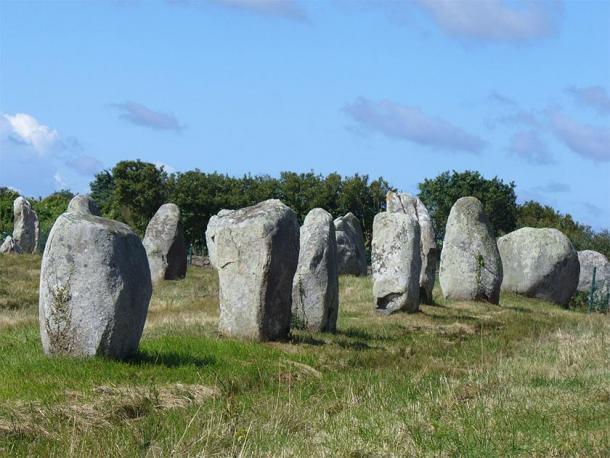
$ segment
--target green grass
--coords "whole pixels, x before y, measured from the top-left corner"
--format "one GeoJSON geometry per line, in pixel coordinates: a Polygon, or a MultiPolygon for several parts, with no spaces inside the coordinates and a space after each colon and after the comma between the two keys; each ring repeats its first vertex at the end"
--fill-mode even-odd
{"type": "Polygon", "coordinates": [[[510,295],[502,296],[500,306],[471,302],[449,303],[436,296],[437,306],[423,306],[421,314],[381,316],[373,312],[370,279],[346,277],[341,279],[341,304],[337,335],[296,331],[289,342],[257,343],[234,340],[217,336],[217,279],[212,269],[192,268],[183,282],[165,282],[155,290],[139,356],[127,362],[92,359],[47,358],[41,353],[37,321],[37,256],[0,256],[0,453],[9,455],[104,456],[262,456],[500,456],[609,456],[610,444],[610,321],[607,316],[571,312],[541,301],[510,295]]]}

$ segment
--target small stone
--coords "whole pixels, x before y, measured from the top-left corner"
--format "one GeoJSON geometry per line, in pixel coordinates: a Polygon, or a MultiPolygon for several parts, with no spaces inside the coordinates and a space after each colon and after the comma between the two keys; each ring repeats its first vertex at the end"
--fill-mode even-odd
{"type": "Polygon", "coordinates": [[[28,200],[21,196],[16,198],[13,205],[14,215],[14,223],[13,238],[16,244],[19,245],[24,253],[33,253],[36,251],[39,237],[39,224],[37,214],[32,208],[28,200]]]}

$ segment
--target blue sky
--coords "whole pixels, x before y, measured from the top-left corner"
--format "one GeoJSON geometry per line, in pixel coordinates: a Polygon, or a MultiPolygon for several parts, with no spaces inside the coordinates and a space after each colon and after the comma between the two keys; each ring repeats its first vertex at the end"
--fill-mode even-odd
{"type": "Polygon", "coordinates": [[[124,159],[140,159],[164,165],[171,171],[201,170],[240,175],[245,173],[277,175],[283,170],[382,176],[401,190],[415,192],[420,181],[446,170],[478,170],[485,176],[516,182],[519,201],[534,199],[552,206],[597,229],[610,227],[610,2],[596,1],[411,0],[376,1],[222,0],[203,2],[180,0],[28,2],[0,0],[0,185],[11,186],[28,195],[44,195],[62,188],[85,192],[94,173],[124,159]]]}

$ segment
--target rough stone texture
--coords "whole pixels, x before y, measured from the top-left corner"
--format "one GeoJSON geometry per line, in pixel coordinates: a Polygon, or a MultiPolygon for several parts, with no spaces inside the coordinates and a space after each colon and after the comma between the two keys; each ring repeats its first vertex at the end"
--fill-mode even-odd
{"type": "Polygon", "coordinates": [[[153,283],[164,279],[169,280],[181,279],[185,277],[187,268],[187,253],[182,226],[180,222],[180,211],[177,205],[168,202],[160,207],[148,224],[143,241],[147,254],[153,283]]]}
{"type": "Polygon", "coordinates": [[[335,332],[339,304],[335,230],[332,215],[321,208],[315,208],[308,213],[300,230],[300,246],[297,270],[294,277],[292,295],[292,312],[295,322],[306,328],[326,332],[335,332]]]}
{"type": "Polygon", "coordinates": [[[593,269],[596,268],[596,287],[599,287],[603,283],[610,280],[610,278],[605,278],[606,268],[609,264],[608,259],[601,253],[591,250],[577,251],[580,267],[579,282],[577,288],[578,291],[589,292],[592,285],[593,269]]]}
{"type": "Polygon", "coordinates": [[[350,212],[343,217],[339,217],[334,220],[337,248],[337,254],[338,270],[339,274],[347,274],[359,276],[367,276],[367,267],[366,252],[363,235],[360,223],[357,217],[350,212]]]}
{"type": "Polygon", "coordinates": [[[233,211],[224,211],[211,218],[206,231],[206,239],[211,264],[218,270],[219,280],[220,312],[219,329],[224,335],[260,340],[273,340],[287,337],[290,328],[293,278],[297,267],[299,248],[299,226],[295,213],[288,207],[278,200],[267,200],[256,205],[233,211]]]}
{"type": "Polygon", "coordinates": [[[101,213],[99,207],[96,202],[87,195],[76,195],[70,202],[68,206],[67,211],[76,213],[93,215],[94,216],[101,216],[101,213]]]}
{"type": "Polygon", "coordinates": [[[122,359],[136,351],[142,334],[152,290],[149,268],[144,248],[138,236],[125,224],[96,216],[67,211],[57,219],[50,233],[42,259],[40,282],[39,317],[42,345],[46,354],[59,354],[77,356],[87,356],[100,355],[122,359]]]}
{"type": "Polygon", "coordinates": [[[383,313],[389,314],[401,310],[409,312],[416,312],[419,308],[420,289],[419,285],[420,273],[422,265],[421,250],[421,237],[419,224],[416,219],[408,214],[400,212],[382,212],[375,216],[373,226],[372,253],[373,293],[377,310],[383,313]]]}
{"type": "Polygon", "coordinates": [[[11,236],[7,236],[4,241],[0,247],[0,253],[12,253],[21,254],[22,252],[21,248],[15,241],[11,236]]]}
{"type": "Polygon", "coordinates": [[[30,203],[25,198],[21,197],[16,198],[13,205],[14,215],[14,223],[13,238],[20,247],[24,253],[34,253],[37,247],[39,235],[39,226],[37,214],[31,207],[30,203]]]}
{"type": "Polygon", "coordinates": [[[503,274],[502,264],[496,241],[488,219],[479,200],[473,197],[464,197],[457,200],[450,212],[446,227],[445,237],[441,254],[439,278],[441,287],[445,298],[460,300],[485,300],[494,304],[498,303],[503,274]]]}
{"type": "Polygon", "coordinates": [[[543,299],[565,306],[575,292],[579,281],[580,266],[577,253],[568,238],[559,230],[547,228],[540,229],[525,227],[512,232],[498,239],[498,246],[502,259],[504,275],[501,289],[543,299]]]}
{"type": "Polygon", "coordinates": [[[386,196],[386,207],[388,212],[400,212],[408,214],[417,220],[419,224],[421,237],[420,243],[421,255],[421,270],[419,282],[420,288],[420,302],[427,304],[432,304],[438,254],[434,230],[431,218],[426,207],[421,200],[407,193],[399,193],[389,192],[386,196]]]}

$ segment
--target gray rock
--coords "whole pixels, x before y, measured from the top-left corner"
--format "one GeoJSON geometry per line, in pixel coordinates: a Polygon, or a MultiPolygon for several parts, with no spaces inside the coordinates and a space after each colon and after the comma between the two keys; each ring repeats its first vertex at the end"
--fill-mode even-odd
{"type": "Polygon", "coordinates": [[[294,277],[292,295],[292,312],[294,320],[305,328],[326,332],[335,332],[339,305],[335,229],[331,214],[320,208],[315,208],[308,213],[300,230],[300,246],[297,270],[294,277]]]}
{"type": "Polygon", "coordinates": [[[225,335],[260,340],[272,340],[288,337],[291,319],[292,284],[298,260],[299,246],[299,226],[295,213],[288,207],[278,200],[267,200],[256,205],[229,212],[222,212],[211,218],[206,231],[206,239],[211,264],[217,269],[219,277],[220,312],[219,331],[225,335]]]}
{"type": "Polygon", "coordinates": [[[337,254],[338,270],[339,274],[346,274],[360,276],[367,276],[367,267],[366,252],[363,235],[360,223],[357,217],[351,212],[342,217],[339,217],[334,220],[337,248],[337,254]]]}
{"type": "Polygon", "coordinates": [[[99,207],[96,202],[87,195],[78,195],[72,198],[68,206],[67,211],[72,212],[91,215],[96,216],[101,216],[101,213],[99,207]]]}
{"type": "Polygon", "coordinates": [[[44,352],[51,355],[91,356],[98,355],[122,359],[136,351],[142,334],[152,290],[149,268],[144,248],[138,236],[125,224],[92,215],[74,212],[66,212],[58,217],[50,233],[43,255],[40,279],[39,315],[41,339],[44,352]]]}
{"type": "Polygon", "coordinates": [[[386,199],[387,212],[400,212],[408,214],[417,220],[419,224],[421,237],[420,245],[421,251],[421,270],[419,282],[420,288],[420,302],[427,304],[433,304],[433,291],[435,280],[438,253],[434,230],[431,218],[427,209],[421,200],[407,193],[400,193],[388,192],[386,199]]]}
{"type": "Polygon", "coordinates": [[[389,314],[401,310],[409,312],[416,312],[419,308],[420,289],[419,283],[422,259],[421,254],[421,237],[419,224],[415,218],[406,213],[398,212],[382,212],[375,216],[373,226],[372,253],[373,293],[377,310],[383,313],[389,314]]]}
{"type": "Polygon", "coordinates": [[[577,254],[570,241],[563,233],[556,229],[544,228],[539,229],[526,227],[512,232],[498,239],[498,246],[502,259],[504,275],[501,289],[543,299],[565,306],[575,292],[579,281],[580,267],[577,254]]]}
{"type": "Polygon", "coordinates": [[[441,254],[439,280],[445,298],[460,300],[485,300],[494,304],[498,304],[503,274],[502,264],[495,239],[487,216],[480,201],[473,197],[464,197],[457,200],[450,212],[447,223],[445,237],[441,254]]]}
{"type": "Polygon", "coordinates": [[[4,242],[0,246],[0,253],[14,253],[19,254],[23,253],[21,248],[10,235],[5,238],[4,242]]]}
{"type": "Polygon", "coordinates": [[[37,214],[31,207],[30,203],[22,196],[16,198],[13,205],[14,215],[14,223],[13,238],[20,247],[24,253],[32,253],[36,251],[39,235],[39,224],[37,214]]]}
{"type": "Polygon", "coordinates": [[[160,207],[148,224],[143,241],[147,254],[153,283],[163,280],[171,280],[182,279],[186,276],[187,264],[187,253],[182,226],[180,220],[180,211],[177,205],[168,202],[160,207]]]}
{"type": "Polygon", "coordinates": [[[605,278],[606,268],[609,263],[607,258],[602,254],[596,251],[590,250],[577,251],[580,267],[579,282],[577,288],[578,291],[587,292],[591,291],[593,276],[593,271],[596,267],[596,287],[599,287],[603,283],[610,280],[605,278]]]}

